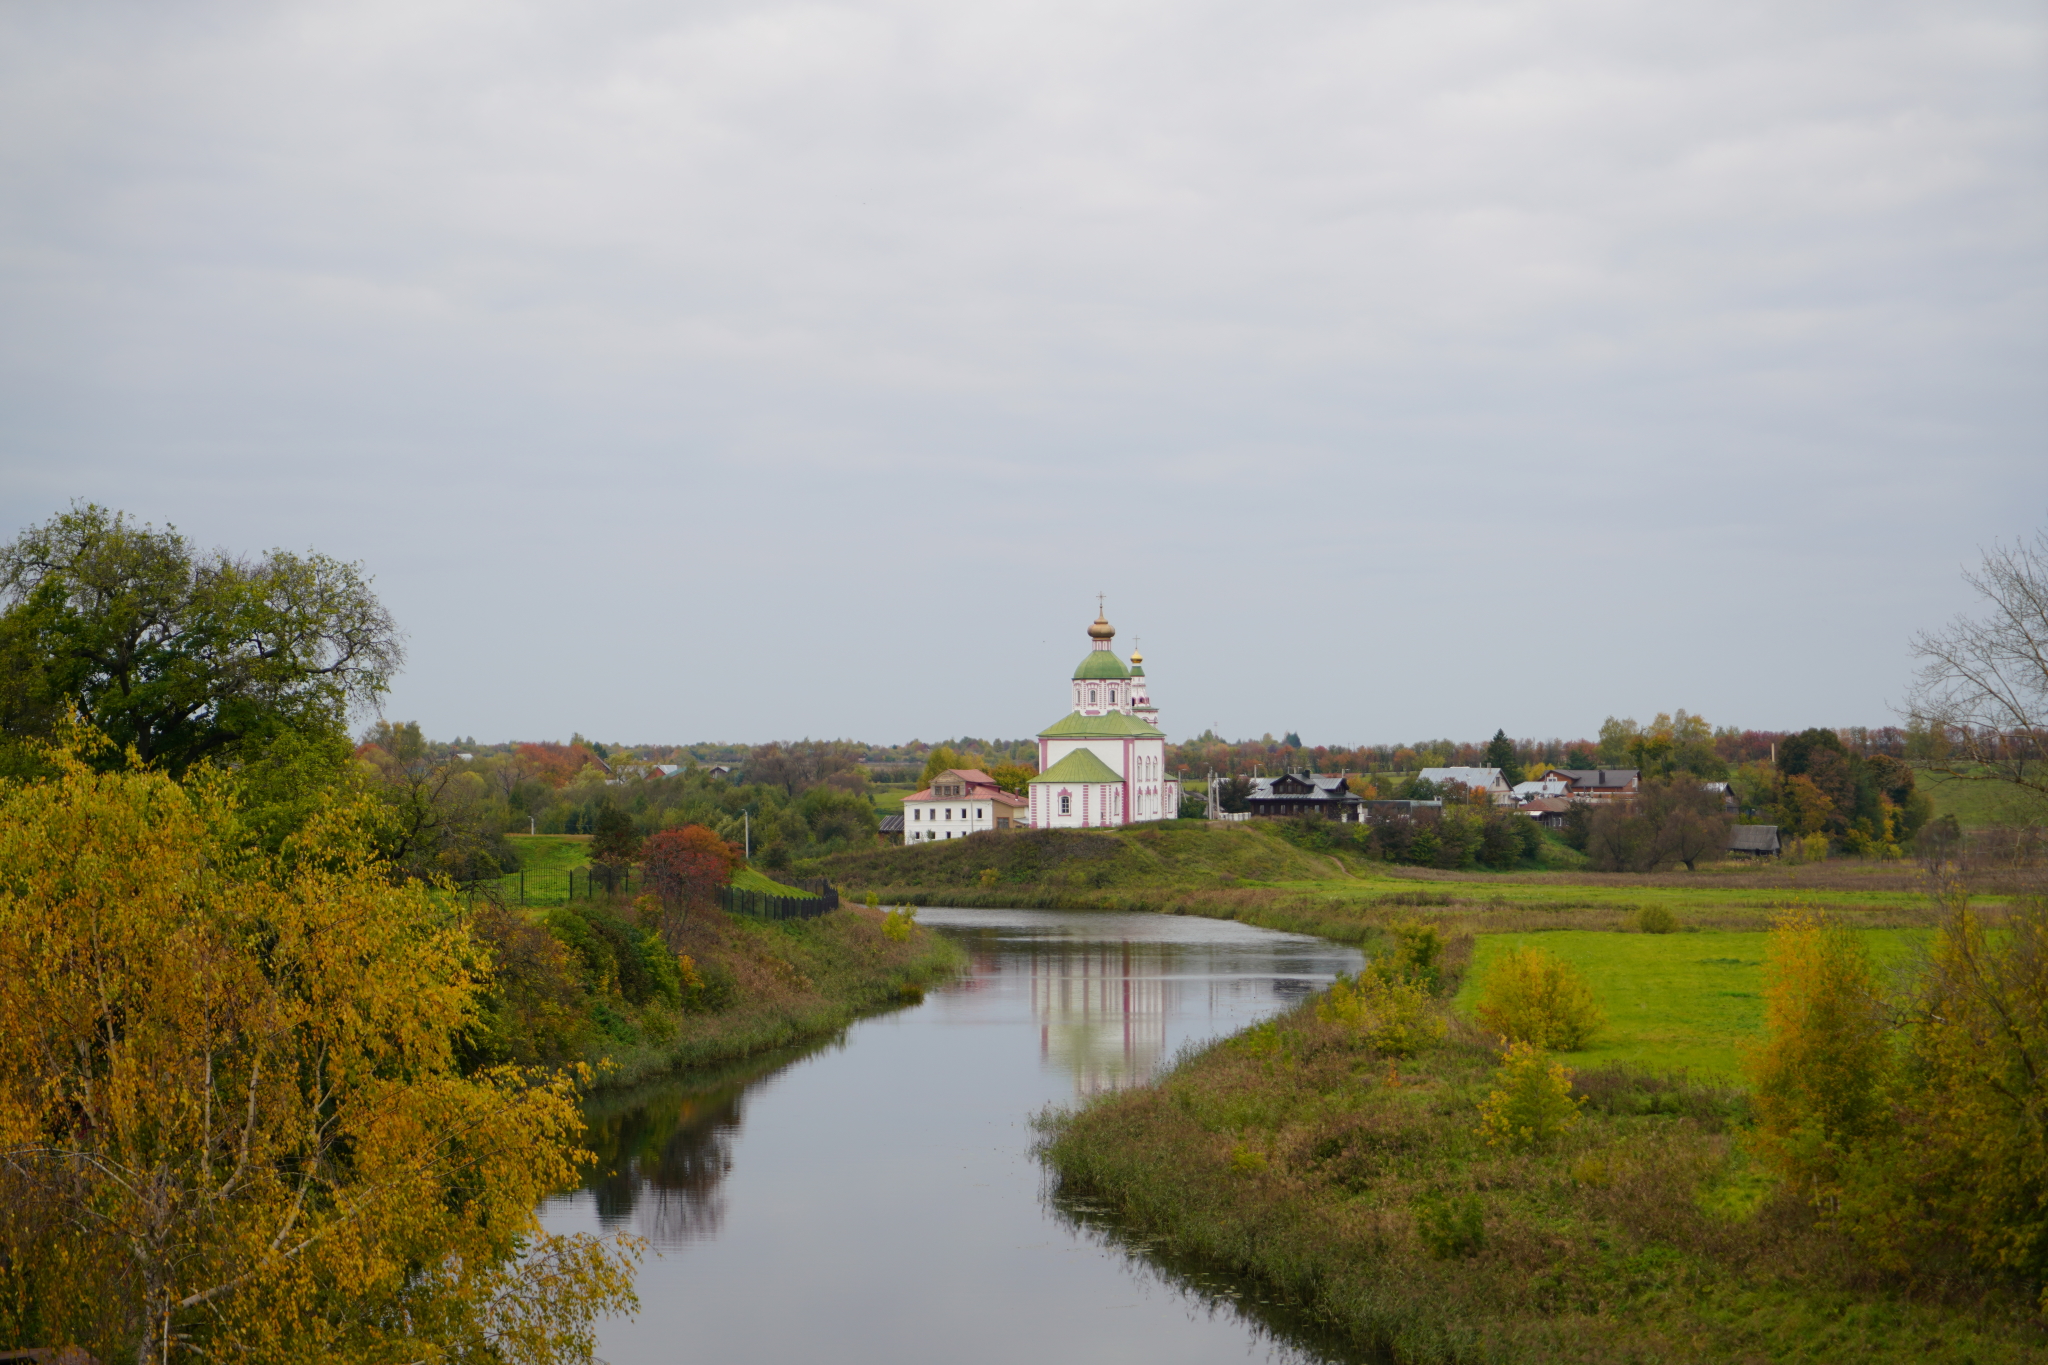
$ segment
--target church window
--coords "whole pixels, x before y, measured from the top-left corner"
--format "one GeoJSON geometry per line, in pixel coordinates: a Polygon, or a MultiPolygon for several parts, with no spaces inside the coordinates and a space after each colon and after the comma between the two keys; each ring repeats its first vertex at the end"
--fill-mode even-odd
{"type": "Polygon", "coordinates": [[[1095,705],[1097,701],[1097,693],[1095,689],[1089,689],[1088,700],[1090,705],[1095,705]]]}
{"type": "Polygon", "coordinates": [[[1116,693],[1114,688],[1110,688],[1108,694],[1108,698],[1109,704],[1114,705],[1116,702],[1116,693]]]}
{"type": "Polygon", "coordinates": [[[1070,795],[1063,793],[1060,797],[1059,805],[1060,813],[1064,815],[1071,813],[1071,799],[1070,795]]]}

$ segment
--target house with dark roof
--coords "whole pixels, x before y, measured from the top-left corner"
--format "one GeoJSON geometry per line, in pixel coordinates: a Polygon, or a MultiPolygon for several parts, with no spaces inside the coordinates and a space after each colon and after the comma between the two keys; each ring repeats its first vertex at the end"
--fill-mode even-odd
{"type": "Polygon", "coordinates": [[[1637,795],[1640,787],[1640,771],[1633,769],[1568,770],[1553,768],[1542,774],[1545,782],[1564,780],[1568,785],[1567,799],[1583,802],[1601,802],[1629,799],[1637,795]]]}
{"type": "Polygon", "coordinates": [[[1254,779],[1246,805],[1253,817],[1279,817],[1308,816],[1355,823],[1363,818],[1364,800],[1350,790],[1344,776],[1287,772],[1275,777],[1254,779]]]}

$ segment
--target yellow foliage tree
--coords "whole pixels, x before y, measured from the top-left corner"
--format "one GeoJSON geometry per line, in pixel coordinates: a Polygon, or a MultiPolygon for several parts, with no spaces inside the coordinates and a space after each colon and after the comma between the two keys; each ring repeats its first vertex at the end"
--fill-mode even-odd
{"type": "Polygon", "coordinates": [[[463,1076],[453,1041],[473,1024],[481,961],[463,921],[419,886],[394,886],[372,854],[364,808],[322,811],[274,857],[244,845],[224,785],[201,774],[181,785],[154,771],[95,773],[74,753],[58,752],[50,779],[0,785],[0,1341],[25,1345],[83,1344],[103,1359],[263,1362],[588,1359],[595,1315],[630,1307],[637,1243],[543,1233],[535,1204],[575,1179],[580,1125],[570,1084],[504,1069],[463,1076]]]}
{"type": "Polygon", "coordinates": [[[1510,949],[1495,962],[1485,979],[1476,1012],[1486,1028],[1504,1039],[1556,1050],[1575,1050],[1584,1046],[1607,1021],[1584,977],[1570,965],[1540,947],[1510,949]]]}
{"type": "Polygon", "coordinates": [[[1490,1145],[1516,1150],[1546,1147],[1578,1125],[1584,1097],[1574,1098],[1571,1091],[1572,1072],[1560,1063],[1546,1058],[1540,1048],[1528,1042],[1508,1043],[1492,1089],[1480,1108],[1482,1133],[1490,1145]]]}
{"type": "Polygon", "coordinates": [[[1752,1140],[1759,1157],[1785,1178],[1802,1182],[1814,1198],[1832,1200],[1843,1157],[1878,1128],[1884,1113],[1884,1090],[1891,1058],[1891,1041],[1881,993],[1866,950],[1850,931],[1825,923],[1808,909],[1784,912],[1774,924],[1767,945],[1764,1041],[1745,1058],[1758,1121],[1752,1140]]]}
{"type": "Polygon", "coordinates": [[[1886,1263],[1903,1270],[1943,1241],[1953,1241],[1983,1268],[2048,1286],[2048,900],[2033,897],[2011,906],[2003,924],[1988,928],[1972,909],[1952,869],[1939,869],[1935,894],[1948,911],[1929,951],[1928,971],[1907,1005],[1908,1045],[1885,1124],[1845,1172],[1844,1219],[1886,1263]]]}

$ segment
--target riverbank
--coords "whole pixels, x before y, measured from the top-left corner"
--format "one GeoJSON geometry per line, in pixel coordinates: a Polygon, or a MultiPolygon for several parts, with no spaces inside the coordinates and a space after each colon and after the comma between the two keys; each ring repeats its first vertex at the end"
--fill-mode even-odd
{"type": "Polygon", "coordinates": [[[1737,1139],[1749,1115],[1740,1089],[1619,1066],[1590,1067],[1576,1076],[1582,1122],[1550,1151],[1513,1153],[1486,1145],[1479,1110],[1498,1060],[1490,1041],[1448,1010],[1446,1038],[1400,1060],[1374,1052],[1356,1027],[1318,1018],[1314,1002],[1194,1055],[1154,1084],[1108,1095],[1047,1122],[1042,1151],[1066,1199],[1107,1210],[1107,1225],[1129,1243],[1254,1278],[1360,1352],[1409,1361],[1837,1360],[2018,1362],[2043,1360],[2048,1340],[2018,1298],[1963,1277],[1888,1281],[1796,1199],[1777,1195],[1747,1163],[1737,1139]]]}
{"type": "MultiPolygon", "coordinates": [[[[858,896],[871,892],[889,904],[1196,914],[1328,937],[1347,943],[1369,943],[1395,920],[1422,914],[1452,933],[1486,934],[1580,929],[1630,930],[1648,909],[1667,911],[1682,928],[1763,931],[1778,913],[1795,904],[1826,911],[1862,928],[1930,928],[1937,916],[1916,863],[1839,860],[1807,865],[1741,862],[1647,874],[1570,871],[1458,872],[1397,866],[1297,847],[1273,824],[1183,821],[1118,829],[990,832],[941,843],[850,851],[808,866],[858,896]]],[[[2010,890],[2006,873],[1983,872],[1969,877],[1972,893],[1992,901],[2010,890]]]]}
{"type": "Polygon", "coordinates": [[[476,917],[480,934],[493,949],[495,969],[475,1050],[477,1060],[545,1066],[588,1065],[591,1090],[619,1089],[671,1071],[716,1065],[829,1036],[866,1014],[921,999],[925,991],[961,971],[966,959],[961,949],[928,928],[890,929],[883,912],[849,904],[818,918],[766,921],[707,908],[690,913],[670,946],[640,924],[641,907],[620,898],[598,898],[522,913],[512,907],[487,910],[476,917]]]}

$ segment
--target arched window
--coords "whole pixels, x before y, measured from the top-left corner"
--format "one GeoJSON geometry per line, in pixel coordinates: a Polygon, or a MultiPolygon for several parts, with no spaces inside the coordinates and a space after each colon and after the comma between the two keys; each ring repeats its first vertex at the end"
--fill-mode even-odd
{"type": "Polygon", "coordinates": [[[1088,694],[1088,701],[1091,706],[1097,704],[1097,694],[1096,690],[1091,688],[1088,694]]]}
{"type": "Polygon", "coordinates": [[[1064,815],[1071,814],[1071,798],[1069,794],[1062,793],[1059,799],[1059,807],[1060,813],[1064,815]]]}
{"type": "Polygon", "coordinates": [[[1110,705],[1116,705],[1116,691],[1112,686],[1108,693],[1108,701],[1110,705]]]}

